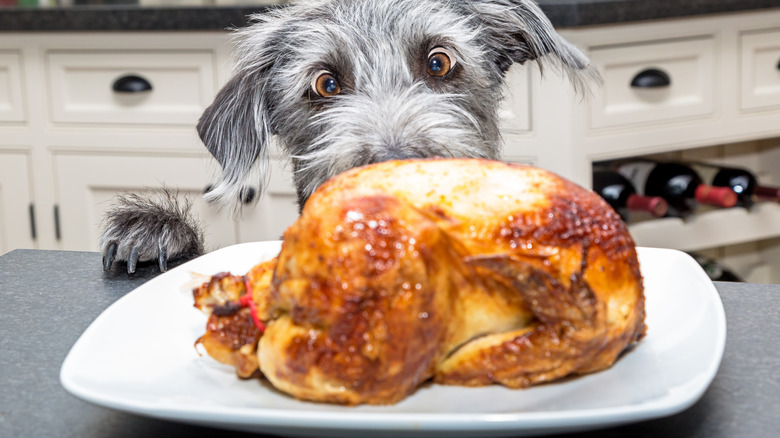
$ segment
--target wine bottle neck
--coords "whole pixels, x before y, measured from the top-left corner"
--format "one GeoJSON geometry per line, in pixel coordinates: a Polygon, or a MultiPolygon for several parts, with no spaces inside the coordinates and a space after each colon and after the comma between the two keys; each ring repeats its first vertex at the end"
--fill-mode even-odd
{"type": "Polygon", "coordinates": [[[716,187],[704,184],[697,186],[695,193],[695,199],[700,203],[726,208],[733,207],[737,201],[737,195],[731,188],[725,187],[716,187]]]}
{"type": "Polygon", "coordinates": [[[633,211],[640,211],[647,212],[656,217],[663,217],[668,212],[668,203],[663,198],[655,196],[644,196],[633,194],[627,199],[626,208],[633,211]]]}
{"type": "Polygon", "coordinates": [[[758,199],[778,202],[780,199],[780,188],[774,187],[761,186],[757,186],[755,190],[755,195],[758,199]]]}

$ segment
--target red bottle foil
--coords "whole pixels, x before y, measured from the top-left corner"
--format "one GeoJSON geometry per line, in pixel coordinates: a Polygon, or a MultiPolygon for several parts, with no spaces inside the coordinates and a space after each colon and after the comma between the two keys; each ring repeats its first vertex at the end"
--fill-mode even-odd
{"type": "Polygon", "coordinates": [[[668,203],[663,198],[655,196],[642,196],[633,194],[629,196],[626,202],[626,206],[629,210],[650,212],[649,213],[656,217],[662,217],[668,212],[668,203]]]}
{"type": "Polygon", "coordinates": [[[700,203],[726,208],[733,207],[737,201],[737,195],[730,187],[716,187],[703,184],[697,187],[695,193],[695,199],[700,203]]]}

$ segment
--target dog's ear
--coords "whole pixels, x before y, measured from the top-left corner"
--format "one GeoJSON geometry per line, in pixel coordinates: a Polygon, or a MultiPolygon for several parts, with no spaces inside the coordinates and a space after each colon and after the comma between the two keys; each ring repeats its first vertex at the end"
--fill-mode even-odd
{"type": "Polygon", "coordinates": [[[483,22],[483,31],[487,31],[488,44],[494,50],[497,66],[505,73],[513,63],[522,63],[536,59],[542,71],[545,64],[551,64],[567,75],[577,90],[582,92],[592,82],[601,83],[601,76],[582,52],[560,36],[544,13],[533,0],[477,0],[471,4],[476,10],[476,16],[483,22]]]}
{"type": "MultiPolygon", "coordinates": [[[[269,174],[270,143],[272,136],[270,85],[271,71],[278,57],[280,28],[284,26],[287,19],[278,9],[251,16],[249,26],[236,30],[233,38],[236,45],[235,54],[237,61],[233,76],[218,93],[213,102],[202,115],[197,125],[198,134],[205,145],[222,167],[221,178],[205,196],[206,200],[235,210],[251,175],[256,167],[259,171],[259,195],[263,195],[269,174]]],[[[256,201],[261,196],[254,196],[256,201]]]]}
{"type": "Polygon", "coordinates": [[[260,193],[264,188],[268,163],[271,135],[268,121],[267,106],[262,88],[262,78],[256,77],[262,73],[251,74],[240,70],[222,88],[211,105],[204,112],[198,122],[197,127],[198,134],[206,147],[219,163],[222,169],[221,177],[205,195],[206,200],[231,209],[236,207],[256,163],[260,166],[261,178],[260,193]]]}

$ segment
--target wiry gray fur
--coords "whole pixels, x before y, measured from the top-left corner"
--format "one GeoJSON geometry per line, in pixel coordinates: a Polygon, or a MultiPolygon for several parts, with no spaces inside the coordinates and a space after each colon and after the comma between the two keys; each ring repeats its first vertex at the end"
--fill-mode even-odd
{"type": "Polygon", "coordinates": [[[190,214],[191,202],[179,197],[178,193],[161,187],[144,196],[135,193],[119,195],[104,218],[101,245],[104,268],[108,270],[115,259],[128,261],[128,273],[134,273],[138,261],[158,260],[160,271],[166,271],[168,259],[180,256],[193,257],[203,253],[203,234],[198,223],[190,214]]]}
{"type": "MultiPolygon", "coordinates": [[[[328,178],[353,167],[391,159],[438,156],[500,158],[500,139],[498,110],[505,73],[512,64],[535,60],[542,66],[556,68],[568,76],[578,91],[600,77],[583,54],[560,37],[533,0],[308,0],[252,16],[252,24],[235,32],[237,64],[234,74],[202,116],[197,127],[203,142],[223,168],[221,178],[205,198],[232,209],[251,175],[259,173],[261,195],[267,179],[272,139],[291,163],[300,207],[314,190],[328,178]],[[427,74],[428,54],[437,46],[454,55],[455,67],[448,75],[438,78],[427,74]],[[332,73],[341,84],[341,94],[324,99],[313,92],[311,84],[321,70],[332,73]]],[[[159,237],[139,235],[152,247],[159,237]]]]}
{"type": "Polygon", "coordinates": [[[235,74],[200,120],[198,130],[206,146],[222,165],[222,179],[206,198],[224,204],[233,205],[253,166],[258,165],[265,179],[272,135],[276,134],[280,150],[291,158],[300,206],[325,179],[353,167],[387,159],[436,156],[500,158],[500,138],[497,110],[504,74],[511,64],[534,60],[564,71],[579,91],[599,75],[583,54],[560,37],[535,3],[527,0],[314,0],[252,16],[253,24],[236,32],[238,62],[235,74]],[[444,80],[427,76],[425,65],[429,51],[437,45],[449,49],[457,59],[457,72],[444,80]],[[312,78],[321,70],[332,72],[345,86],[341,94],[329,99],[311,98],[312,78]]]}

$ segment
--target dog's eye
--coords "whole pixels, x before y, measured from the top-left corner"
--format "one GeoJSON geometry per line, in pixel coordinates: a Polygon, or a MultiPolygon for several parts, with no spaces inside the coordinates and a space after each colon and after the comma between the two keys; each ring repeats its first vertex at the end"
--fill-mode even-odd
{"type": "Polygon", "coordinates": [[[330,73],[326,71],[321,71],[316,75],[311,87],[315,93],[322,97],[331,97],[340,93],[341,87],[337,79],[330,73]]]}
{"type": "Polygon", "coordinates": [[[449,73],[455,65],[455,59],[449,51],[441,47],[437,47],[430,51],[428,58],[428,62],[427,71],[429,75],[436,77],[442,77],[449,73]]]}

